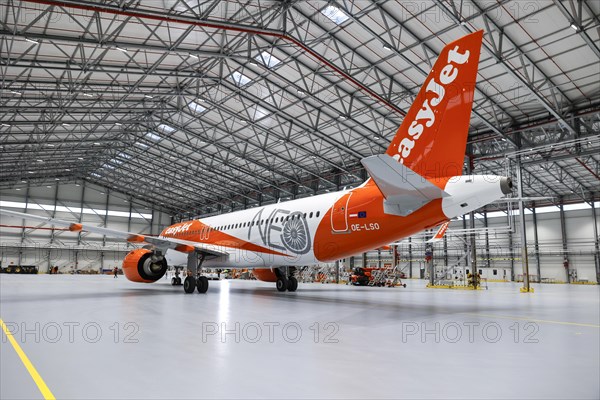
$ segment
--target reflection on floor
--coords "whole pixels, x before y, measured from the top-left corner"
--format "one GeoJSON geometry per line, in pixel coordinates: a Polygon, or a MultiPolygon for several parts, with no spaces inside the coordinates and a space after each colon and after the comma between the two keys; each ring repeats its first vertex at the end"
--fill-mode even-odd
{"type": "MultiPolygon", "coordinates": [[[[424,281],[407,280],[408,288],[353,287],[341,285],[302,284],[296,293],[278,293],[272,284],[250,281],[212,281],[208,294],[185,295],[181,287],[171,287],[166,280],[148,286],[106,276],[30,276],[0,275],[0,314],[56,398],[366,398],[598,398],[600,369],[599,286],[535,285],[535,294],[519,294],[519,284],[493,283],[488,291],[458,291],[426,289],[424,281]]],[[[0,398],[42,398],[32,380],[3,334],[0,355],[0,398]]]]}

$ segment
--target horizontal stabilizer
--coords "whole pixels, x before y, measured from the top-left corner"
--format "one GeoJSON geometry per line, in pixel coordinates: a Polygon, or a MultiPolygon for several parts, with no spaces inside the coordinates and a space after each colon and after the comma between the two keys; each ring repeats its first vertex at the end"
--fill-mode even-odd
{"type": "Polygon", "coordinates": [[[385,198],[384,203],[384,213],[402,216],[406,216],[417,210],[434,199],[438,199],[449,195],[425,178],[419,175],[393,158],[388,155],[383,154],[363,158],[361,162],[369,173],[371,177],[383,194],[385,198]]]}

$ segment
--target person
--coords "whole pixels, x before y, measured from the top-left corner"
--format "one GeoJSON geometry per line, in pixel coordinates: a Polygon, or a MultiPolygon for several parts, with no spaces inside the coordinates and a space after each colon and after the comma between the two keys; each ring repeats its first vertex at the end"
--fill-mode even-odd
{"type": "Polygon", "coordinates": [[[118,274],[118,267],[115,266],[113,270],[114,276],[114,278],[117,278],[118,274]]]}

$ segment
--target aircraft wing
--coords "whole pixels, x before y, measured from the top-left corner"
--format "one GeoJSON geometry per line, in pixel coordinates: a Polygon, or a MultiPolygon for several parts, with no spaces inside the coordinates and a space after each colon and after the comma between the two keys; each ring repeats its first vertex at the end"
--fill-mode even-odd
{"type": "Polygon", "coordinates": [[[449,196],[449,194],[436,186],[426,179],[386,154],[382,154],[363,158],[361,162],[367,170],[375,183],[385,197],[384,206],[384,213],[402,216],[408,215],[431,201],[440,198],[449,196]]]}
{"type": "Polygon", "coordinates": [[[84,231],[119,239],[123,239],[132,243],[146,243],[154,246],[162,251],[169,249],[189,253],[194,250],[211,256],[222,257],[227,257],[231,254],[220,246],[167,237],[157,237],[140,234],[121,231],[112,229],[77,223],[41,216],[0,209],[0,214],[25,219],[41,221],[55,226],[68,228],[71,232],[77,232],[84,231]]]}

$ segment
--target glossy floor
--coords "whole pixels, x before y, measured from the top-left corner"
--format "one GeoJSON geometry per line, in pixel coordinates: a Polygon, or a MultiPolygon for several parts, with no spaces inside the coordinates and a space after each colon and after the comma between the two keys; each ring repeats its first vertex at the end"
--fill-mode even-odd
{"type": "MultiPolygon", "coordinates": [[[[296,293],[278,293],[271,284],[252,281],[212,281],[208,294],[185,295],[181,287],[172,287],[164,280],[151,286],[105,276],[30,276],[0,275],[0,315],[53,394],[61,399],[114,398],[521,398],[599,398],[600,355],[599,286],[537,285],[535,294],[520,294],[518,284],[491,284],[488,291],[460,291],[424,288],[424,281],[407,281],[408,288],[373,288],[338,285],[302,284],[296,293]]],[[[12,346],[2,333],[0,363],[0,398],[43,398],[12,346]]]]}

